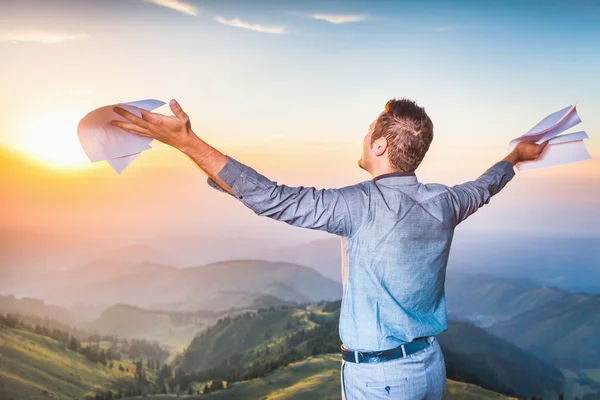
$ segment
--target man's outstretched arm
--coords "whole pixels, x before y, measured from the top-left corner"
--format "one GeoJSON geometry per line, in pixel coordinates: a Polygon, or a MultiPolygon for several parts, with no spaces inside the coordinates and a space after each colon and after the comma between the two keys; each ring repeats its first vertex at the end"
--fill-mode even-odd
{"type": "Polygon", "coordinates": [[[537,159],[540,156],[546,146],[548,141],[538,145],[530,141],[519,143],[507,156],[493,165],[489,168],[475,180],[456,185],[449,188],[450,196],[455,215],[454,221],[454,225],[458,225],[485,204],[488,204],[492,196],[498,193],[515,175],[513,167],[520,162],[537,159]]]}
{"type": "Polygon", "coordinates": [[[316,189],[312,187],[289,187],[270,180],[250,167],[220,152],[195,135],[191,128],[189,118],[174,99],[169,105],[176,117],[167,116],[142,110],[142,119],[118,107],[114,108],[116,113],[128,119],[130,123],[115,121],[110,123],[129,132],[159,140],[176,148],[188,155],[208,176],[207,183],[215,189],[226,192],[235,197],[258,215],[278,220],[294,226],[327,231],[342,236],[349,236],[354,232],[346,196],[354,198],[358,195],[356,188],[350,186],[338,189],[316,189]]]}
{"type": "Polygon", "coordinates": [[[207,182],[210,186],[220,191],[225,191],[222,184],[217,184],[217,180],[231,189],[229,194],[239,199],[244,205],[252,210],[259,216],[265,216],[288,224],[293,226],[325,231],[342,236],[348,236],[352,234],[352,222],[346,196],[352,199],[356,198],[358,192],[357,188],[350,186],[338,189],[319,189],[301,186],[293,187],[278,183],[269,179],[252,168],[240,162],[231,156],[227,156],[227,161],[222,170],[217,173],[216,178],[208,177],[207,182]]]}

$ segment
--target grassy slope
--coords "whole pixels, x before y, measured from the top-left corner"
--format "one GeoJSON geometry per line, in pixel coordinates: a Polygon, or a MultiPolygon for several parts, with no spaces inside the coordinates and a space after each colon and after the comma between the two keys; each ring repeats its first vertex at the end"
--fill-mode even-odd
{"type": "MultiPolygon", "coordinates": [[[[340,374],[341,356],[337,354],[326,354],[312,357],[273,372],[262,378],[237,383],[224,390],[207,395],[197,396],[181,396],[181,398],[202,400],[239,399],[248,399],[281,400],[288,399],[301,400],[324,399],[341,399],[340,374]]],[[[511,398],[472,385],[448,380],[448,384],[444,399],[448,400],[503,399],[511,398]]],[[[147,399],[158,400],[173,399],[175,395],[166,395],[162,396],[151,396],[147,399]]]]}
{"type": "MultiPolygon", "coordinates": [[[[114,366],[112,370],[98,363],[93,363],[89,361],[82,355],[64,348],[60,343],[50,338],[25,331],[3,327],[0,330],[0,398],[4,400],[17,399],[47,399],[43,392],[47,391],[54,399],[69,399],[80,398],[86,394],[93,394],[96,388],[108,388],[118,381],[128,381],[134,379],[135,366],[127,362],[114,361],[114,366]],[[129,372],[122,372],[117,368],[120,362],[124,368],[129,368],[129,372]]],[[[150,373],[146,371],[147,375],[150,380],[150,373]]]]}
{"type": "Polygon", "coordinates": [[[308,311],[295,309],[281,310],[264,313],[255,318],[242,318],[230,324],[225,325],[207,338],[202,340],[198,339],[193,340],[182,360],[185,368],[189,370],[208,367],[216,361],[225,359],[235,354],[244,354],[248,359],[248,351],[263,351],[261,358],[263,361],[271,357],[264,355],[264,347],[268,344],[271,350],[272,358],[283,344],[285,336],[316,324],[307,319],[307,313],[318,309],[311,306],[308,311]],[[293,329],[287,329],[288,320],[294,321],[293,329]]]}

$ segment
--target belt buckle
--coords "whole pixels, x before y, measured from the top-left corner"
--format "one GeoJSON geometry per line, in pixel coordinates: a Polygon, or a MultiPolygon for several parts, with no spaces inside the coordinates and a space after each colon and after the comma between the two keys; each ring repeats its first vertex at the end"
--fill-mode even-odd
{"type": "Polygon", "coordinates": [[[355,363],[359,364],[362,361],[364,361],[364,355],[359,351],[354,351],[355,361],[355,363]]]}

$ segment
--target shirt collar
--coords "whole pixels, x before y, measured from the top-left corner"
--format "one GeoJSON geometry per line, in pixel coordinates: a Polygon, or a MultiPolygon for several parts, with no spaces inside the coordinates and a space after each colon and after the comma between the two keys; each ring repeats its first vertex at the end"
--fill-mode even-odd
{"type": "Polygon", "coordinates": [[[413,184],[418,182],[415,172],[391,172],[389,173],[381,174],[372,179],[373,182],[378,181],[385,181],[386,184],[413,184]]]}

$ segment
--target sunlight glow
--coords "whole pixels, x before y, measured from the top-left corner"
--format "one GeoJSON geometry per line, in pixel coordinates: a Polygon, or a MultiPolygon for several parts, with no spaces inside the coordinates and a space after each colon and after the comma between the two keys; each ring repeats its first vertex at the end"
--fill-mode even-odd
{"type": "Polygon", "coordinates": [[[63,110],[47,110],[38,114],[29,120],[25,120],[20,128],[15,145],[28,154],[40,160],[53,166],[70,167],[82,166],[90,163],[80,144],[77,133],[77,126],[81,117],[76,113],[63,110]]]}

